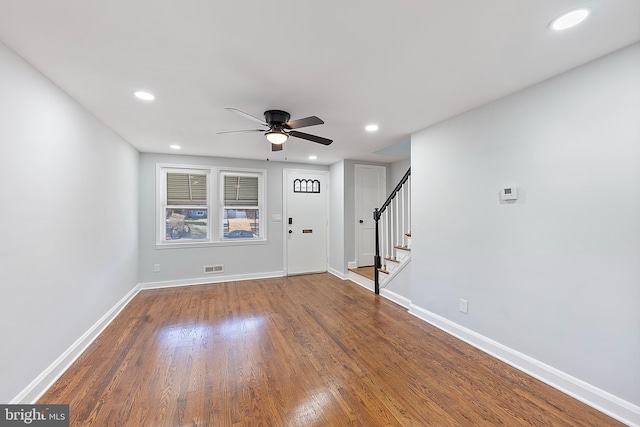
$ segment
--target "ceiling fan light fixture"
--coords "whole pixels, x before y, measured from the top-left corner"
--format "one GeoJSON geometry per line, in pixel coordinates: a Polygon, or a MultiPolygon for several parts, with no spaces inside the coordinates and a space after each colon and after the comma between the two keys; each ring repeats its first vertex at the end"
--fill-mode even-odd
{"type": "Polygon", "coordinates": [[[272,130],[265,133],[267,139],[270,143],[278,145],[284,144],[287,140],[288,139],[288,135],[282,131],[278,130],[272,130]]]}

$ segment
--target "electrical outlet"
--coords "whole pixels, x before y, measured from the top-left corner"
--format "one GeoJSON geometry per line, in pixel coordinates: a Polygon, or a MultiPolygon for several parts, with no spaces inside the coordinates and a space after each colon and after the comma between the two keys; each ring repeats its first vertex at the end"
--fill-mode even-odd
{"type": "Polygon", "coordinates": [[[154,264],[154,272],[160,272],[160,264],[154,264]]]}
{"type": "Polygon", "coordinates": [[[468,301],[464,299],[461,298],[459,304],[459,308],[460,312],[465,313],[463,314],[468,314],[468,301]]]}

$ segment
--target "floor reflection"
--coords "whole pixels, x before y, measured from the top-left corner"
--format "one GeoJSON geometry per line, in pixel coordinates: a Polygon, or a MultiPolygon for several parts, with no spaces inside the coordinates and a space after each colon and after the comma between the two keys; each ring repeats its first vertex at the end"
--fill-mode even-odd
{"type": "Polygon", "coordinates": [[[265,319],[261,316],[246,316],[229,318],[209,323],[192,323],[168,325],[163,327],[158,334],[158,338],[162,344],[174,346],[192,342],[206,340],[212,336],[221,335],[226,339],[232,338],[245,337],[248,335],[261,332],[264,328],[265,319]]]}
{"type": "Polygon", "coordinates": [[[260,316],[248,316],[246,317],[237,317],[226,319],[219,324],[216,325],[217,332],[226,337],[231,338],[239,336],[243,336],[249,334],[261,332],[264,327],[264,317],[260,316]]]}
{"type": "Polygon", "coordinates": [[[167,346],[178,346],[182,344],[189,343],[199,340],[206,339],[209,335],[211,329],[211,325],[206,323],[191,323],[187,324],[169,325],[162,328],[158,334],[158,338],[161,343],[167,346]]]}
{"type": "Polygon", "coordinates": [[[301,403],[297,405],[295,409],[290,415],[290,422],[297,425],[299,424],[309,426],[322,425],[325,420],[324,414],[334,402],[331,392],[325,389],[310,393],[301,403]]]}

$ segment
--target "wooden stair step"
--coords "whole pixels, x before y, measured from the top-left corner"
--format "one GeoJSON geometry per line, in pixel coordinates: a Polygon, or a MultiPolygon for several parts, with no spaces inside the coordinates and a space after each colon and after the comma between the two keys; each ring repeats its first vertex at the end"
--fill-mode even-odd
{"type": "Polygon", "coordinates": [[[411,251],[411,248],[410,248],[406,246],[394,246],[395,249],[399,249],[407,251],[411,251]]]}
{"type": "Polygon", "coordinates": [[[394,262],[396,263],[400,263],[400,259],[399,261],[398,259],[394,257],[395,258],[389,257],[385,257],[384,259],[388,261],[394,262]]]}
{"type": "Polygon", "coordinates": [[[382,268],[378,268],[378,270],[381,274],[382,273],[389,275],[390,273],[382,268]]]}

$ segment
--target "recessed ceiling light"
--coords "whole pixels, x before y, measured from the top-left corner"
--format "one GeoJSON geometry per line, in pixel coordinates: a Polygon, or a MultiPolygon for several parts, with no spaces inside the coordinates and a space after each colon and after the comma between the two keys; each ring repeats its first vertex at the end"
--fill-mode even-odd
{"type": "Polygon", "coordinates": [[[171,146],[170,144],[170,148],[176,150],[182,149],[181,148],[181,146],[176,144],[172,144],[171,146]]]}
{"type": "Polygon", "coordinates": [[[374,132],[378,130],[379,129],[378,125],[374,124],[370,124],[365,127],[365,130],[369,132],[374,132]]]}
{"type": "Polygon", "coordinates": [[[137,91],[133,94],[139,99],[147,101],[151,101],[155,99],[155,96],[152,94],[148,92],[142,91],[137,91]]]}
{"type": "Polygon", "coordinates": [[[554,19],[550,24],[550,28],[554,30],[562,30],[570,28],[580,23],[586,19],[590,12],[586,9],[579,9],[567,13],[560,16],[554,19]]]}
{"type": "Polygon", "coordinates": [[[310,160],[316,160],[317,158],[317,156],[315,155],[311,155],[307,158],[310,160]]]}

